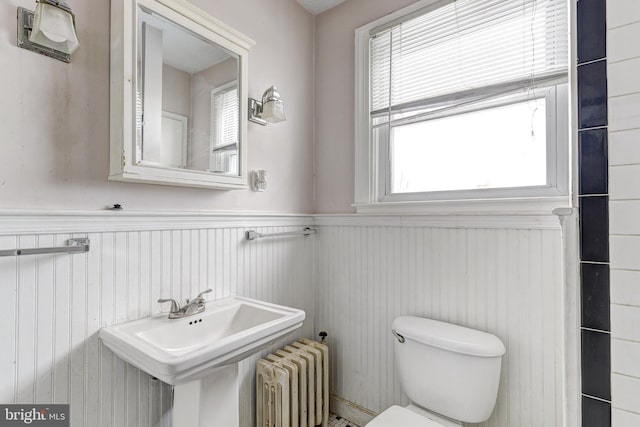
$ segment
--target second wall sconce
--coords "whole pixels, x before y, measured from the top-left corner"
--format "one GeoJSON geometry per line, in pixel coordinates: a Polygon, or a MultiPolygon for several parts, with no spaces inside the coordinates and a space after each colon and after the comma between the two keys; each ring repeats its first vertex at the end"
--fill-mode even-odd
{"type": "Polygon", "coordinates": [[[275,86],[272,86],[264,92],[261,101],[249,97],[249,109],[248,120],[257,123],[266,127],[267,122],[272,123],[277,123],[286,120],[284,108],[284,103],[280,95],[275,86]]]}
{"type": "Polygon", "coordinates": [[[37,0],[34,12],[18,6],[18,14],[17,43],[19,47],[35,52],[69,63],[71,54],[78,48],[79,44],[77,36],[74,13],[64,0],[37,0]]]}

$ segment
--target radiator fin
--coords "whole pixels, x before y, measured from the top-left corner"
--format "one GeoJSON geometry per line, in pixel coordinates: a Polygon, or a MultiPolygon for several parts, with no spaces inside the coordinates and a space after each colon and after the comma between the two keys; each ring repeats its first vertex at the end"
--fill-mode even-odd
{"type": "Polygon", "coordinates": [[[317,426],[328,427],[329,411],[329,358],[327,345],[311,340],[303,339],[289,345],[257,362],[256,375],[256,414],[258,427],[313,427],[317,426]]]}
{"type": "Polygon", "coordinates": [[[271,362],[264,360],[259,360],[257,363],[256,375],[257,381],[257,427],[290,427],[289,415],[290,411],[289,378],[289,374],[287,370],[271,362]]]}
{"type": "Polygon", "coordinates": [[[316,348],[321,352],[322,362],[322,390],[321,388],[322,396],[322,420],[328,420],[329,416],[329,356],[328,347],[324,344],[303,338],[299,341],[306,345],[316,348]]]}
{"type": "Polygon", "coordinates": [[[278,350],[275,354],[277,356],[289,360],[297,366],[299,374],[298,379],[298,388],[299,392],[298,401],[299,425],[302,427],[306,427],[309,425],[308,410],[308,376],[307,361],[300,357],[282,350],[278,350]]]}
{"type": "Polygon", "coordinates": [[[288,371],[289,389],[290,427],[299,427],[300,420],[298,412],[299,408],[298,401],[298,381],[299,375],[298,368],[295,364],[288,360],[274,355],[270,355],[265,358],[270,362],[272,362],[288,371]]]}

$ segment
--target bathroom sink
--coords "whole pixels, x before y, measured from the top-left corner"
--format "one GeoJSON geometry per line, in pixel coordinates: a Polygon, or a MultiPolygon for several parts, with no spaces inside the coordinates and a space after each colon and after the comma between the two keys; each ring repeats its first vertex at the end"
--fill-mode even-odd
{"type": "Polygon", "coordinates": [[[101,329],[99,335],[105,345],[121,358],[131,364],[169,384],[177,385],[205,377],[218,367],[235,363],[263,349],[275,341],[300,327],[305,319],[305,311],[242,297],[231,297],[208,302],[205,311],[199,314],[179,319],[168,319],[167,314],[158,315],[101,329]]]}

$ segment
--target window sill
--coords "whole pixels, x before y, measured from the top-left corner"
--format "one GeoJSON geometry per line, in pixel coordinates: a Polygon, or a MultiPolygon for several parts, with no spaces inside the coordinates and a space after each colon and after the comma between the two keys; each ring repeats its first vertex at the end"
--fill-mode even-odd
{"type": "Polygon", "coordinates": [[[357,214],[340,214],[314,215],[317,225],[348,226],[414,227],[474,229],[524,229],[561,230],[562,217],[573,214],[569,196],[555,197],[496,199],[454,200],[411,202],[392,202],[361,204],[354,204],[357,214]]]}
{"type": "Polygon", "coordinates": [[[525,198],[493,199],[447,200],[428,201],[396,202],[358,203],[352,205],[358,214],[395,215],[440,215],[463,216],[549,216],[553,215],[552,211],[557,208],[571,207],[571,202],[569,196],[557,196],[553,197],[533,197],[525,198]]]}

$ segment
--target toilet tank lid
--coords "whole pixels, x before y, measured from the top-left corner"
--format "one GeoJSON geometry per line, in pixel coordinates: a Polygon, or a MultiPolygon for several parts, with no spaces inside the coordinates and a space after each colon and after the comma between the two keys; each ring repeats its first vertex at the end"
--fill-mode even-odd
{"type": "Polygon", "coordinates": [[[411,339],[422,343],[450,351],[469,355],[485,357],[493,357],[502,356],[506,350],[504,345],[498,337],[488,333],[465,327],[435,320],[413,316],[400,316],[393,321],[392,328],[407,339],[411,339]]]}

